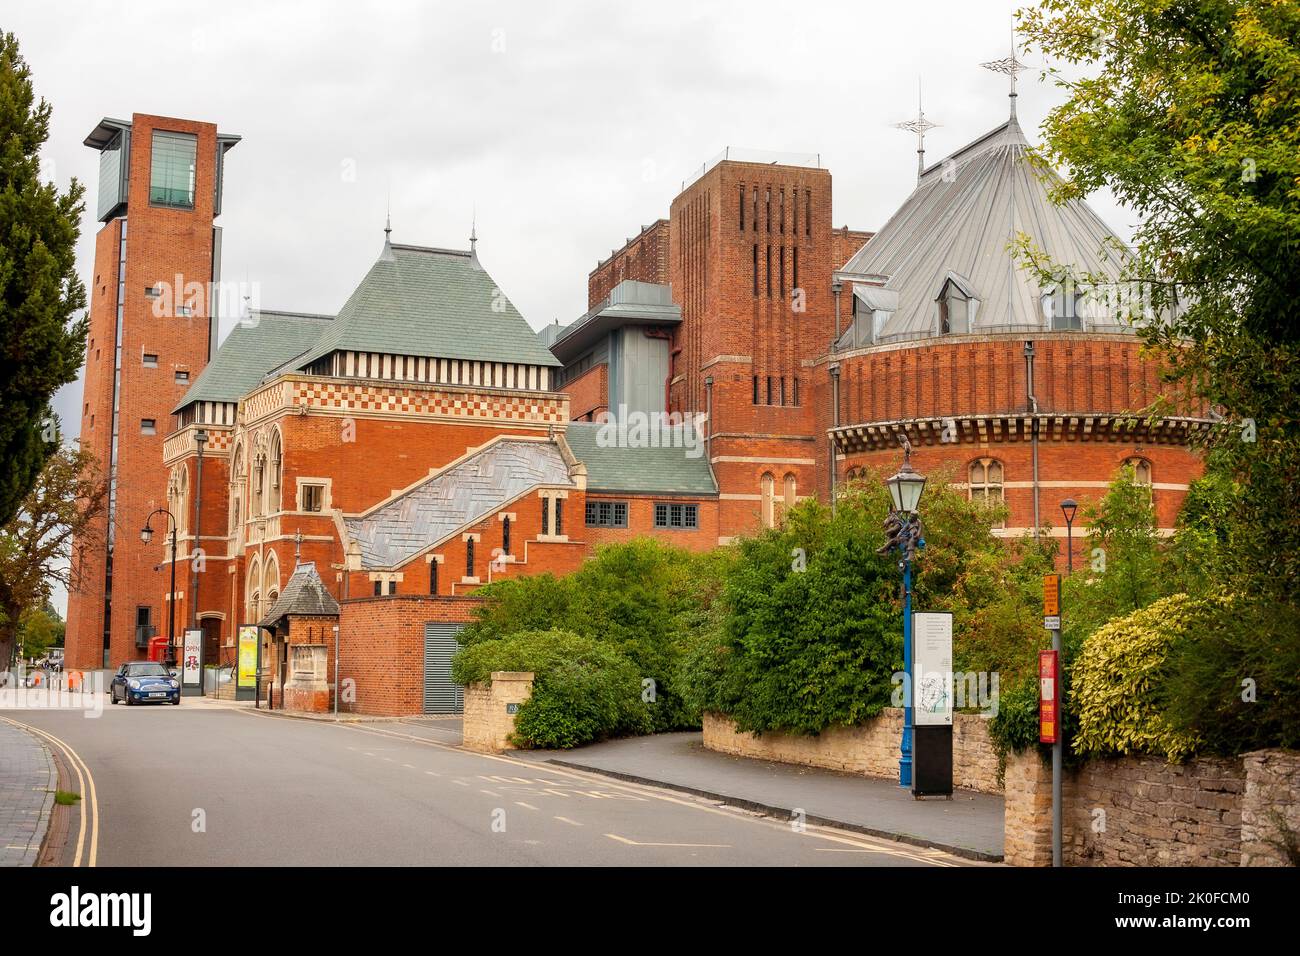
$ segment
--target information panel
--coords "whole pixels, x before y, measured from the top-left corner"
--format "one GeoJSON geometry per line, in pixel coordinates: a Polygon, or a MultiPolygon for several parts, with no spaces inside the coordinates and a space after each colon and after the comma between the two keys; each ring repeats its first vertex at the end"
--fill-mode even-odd
{"type": "Polygon", "coordinates": [[[951,725],[953,718],[952,631],[952,614],[945,612],[916,612],[913,616],[913,685],[915,692],[913,726],[951,725]]]}
{"type": "Polygon", "coordinates": [[[252,688],[256,687],[258,648],[258,628],[254,625],[244,625],[239,627],[238,634],[238,663],[237,688],[252,688]]]}
{"type": "Polygon", "coordinates": [[[184,649],[182,667],[182,685],[186,687],[196,687],[200,686],[202,678],[201,655],[202,643],[202,631],[198,629],[186,629],[184,636],[184,649]]]}

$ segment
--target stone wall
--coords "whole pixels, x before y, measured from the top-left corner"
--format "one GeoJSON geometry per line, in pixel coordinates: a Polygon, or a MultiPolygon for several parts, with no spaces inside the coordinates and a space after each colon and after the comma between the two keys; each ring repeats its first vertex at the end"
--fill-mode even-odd
{"type": "Polygon", "coordinates": [[[470,684],[464,689],[463,746],[467,749],[483,752],[497,752],[515,748],[510,738],[514,731],[517,707],[531,697],[534,675],[530,672],[492,672],[490,682],[470,684]]]}
{"type": "Polygon", "coordinates": [[[1242,804],[1241,865],[1246,866],[1278,866],[1295,865],[1285,848],[1288,841],[1294,847],[1300,828],[1300,753],[1280,750],[1264,750],[1245,755],[1246,787],[1242,804]]]}
{"type": "MultiPolygon", "coordinates": [[[[1237,758],[1204,757],[1176,766],[1159,757],[1141,756],[1091,761],[1079,768],[1067,768],[1062,784],[1063,810],[1062,857],[1065,866],[1179,866],[1286,865],[1275,808],[1294,833],[1300,828],[1300,754],[1286,751],[1260,751],[1237,758]]],[[[1005,861],[1014,866],[1051,866],[1051,767],[1036,750],[1009,757],[1005,780],[1005,861]]]]}
{"type": "MultiPolygon", "coordinates": [[[[739,756],[797,764],[885,778],[897,777],[902,727],[902,709],[886,708],[879,716],[858,726],[831,728],[815,736],[766,732],[761,735],[737,732],[730,720],[717,715],[705,715],[703,721],[703,740],[705,748],[739,756]]],[[[989,793],[1002,792],[997,780],[997,758],[987,731],[987,718],[980,715],[958,713],[954,718],[953,747],[953,774],[955,787],[989,793]]]]}

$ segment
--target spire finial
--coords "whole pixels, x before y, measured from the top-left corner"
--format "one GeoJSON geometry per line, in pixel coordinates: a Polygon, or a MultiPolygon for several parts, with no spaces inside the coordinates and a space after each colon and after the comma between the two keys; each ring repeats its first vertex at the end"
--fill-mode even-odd
{"type": "Polygon", "coordinates": [[[476,206],[472,213],[470,241],[470,253],[471,261],[476,267],[479,266],[476,249],[477,238],[476,229],[476,206]]]}
{"type": "Polygon", "coordinates": [[[918,75],[918,112],[916,118],[905,122],[893,124],[895,128],[916,132],[917,138],[917,179],[919,184],[924,167],[924,139],[927,131],[940,125],[927,120],[923,110],[921,86],[921,79],[918,75]]]}
{"type": "Polygon", "coordinates": [[[1029,69],[1024,63],[1018,60],[1015,39],[1014,22],[1013,20],[1011,44],[1011,55],[1002,59],[986,62],[980,64],[983,68],[1009,76],[1010,84],[1010,116],[1013,121],[1017,121],[1016,104],[1017,100],[1016,83],[1017,74],[1029,69]]]}
{"type": "Polygon", "coordinates": [[[386,212],[385,226],[384,230],[385,238],[383,247],[380,258],[381,261],[391,261],[395,260],[391,245],[391,198],[386,212]]]}

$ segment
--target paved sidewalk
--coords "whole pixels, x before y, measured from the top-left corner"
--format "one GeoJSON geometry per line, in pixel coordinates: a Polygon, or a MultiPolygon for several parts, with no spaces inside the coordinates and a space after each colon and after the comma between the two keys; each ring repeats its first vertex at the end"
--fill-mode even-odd
{"type": "Polygon", "coordinates": [[[1003,797],[957,790],[951,800],[917,800],[894,781],[727,755],[705,750],[700,732],[687,732],[614,740],[568,751],[511,752],[518,756],[684,791],[787,817],[796,809],[803,809],[807,822],[838,826],[912,844],[939,848],[968,858],[990,861],[1001,860],[1003,853],[1003,797]]]}
{"type": "Polygon", "coordinates": [[[58,780],[56,767],[49,751],[38,738],[4,720],[0,720],[0,867],[34,866],[50,822],[58,780]]]}

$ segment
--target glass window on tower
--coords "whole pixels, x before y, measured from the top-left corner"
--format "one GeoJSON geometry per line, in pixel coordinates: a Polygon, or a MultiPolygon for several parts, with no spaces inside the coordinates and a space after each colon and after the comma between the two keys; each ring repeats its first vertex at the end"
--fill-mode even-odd
{"type": "Polygon", "coordinates": [[[178,208],[191,209],[194,204],[197,140],[195,135],[160,131],[153,131],[149,200],[151,204],[178,208]]]}

